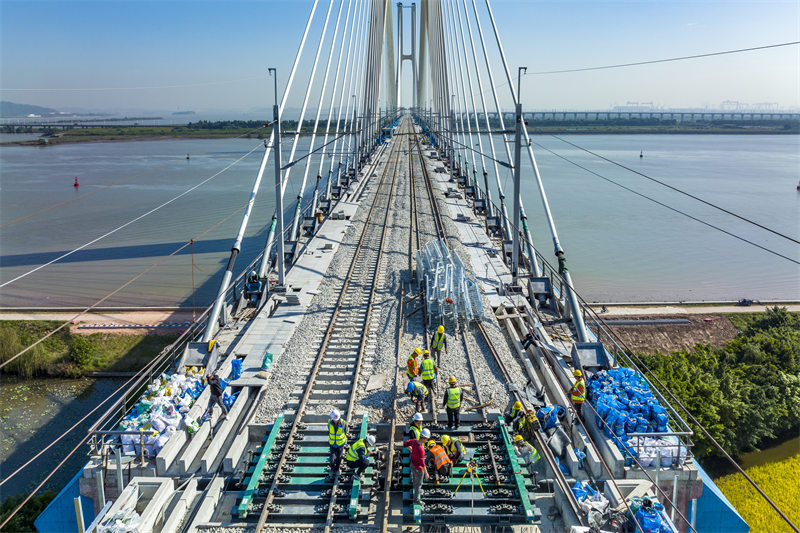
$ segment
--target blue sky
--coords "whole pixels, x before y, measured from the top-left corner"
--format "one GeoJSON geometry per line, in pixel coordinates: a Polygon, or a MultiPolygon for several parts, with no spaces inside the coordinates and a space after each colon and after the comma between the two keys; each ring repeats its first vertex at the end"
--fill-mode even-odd
{"type": "MultiPolygon", "coordinates": [[[[0,84],[3,100],[60,108],[152,110],[247,113],[271,107],[272,92],[265,68],[276,65],[281,80],[286,78],[311,6],[311,1],[123,1],[59,2],[2,0],[0,4],[0,84]],[[63,90],[85,88],[133,88],[128,90],[63,90]],[[147,89],[141,88],[194,84],[190,87],[147,89]],[[22,88],[51,90],[15,91],[22,88]]],[[[494,0],[493,5],[511,67],[526,65],[531,72],[594,66],[672,57],[800,40],[800,2],[730,1],[699,2],[677,1],[524,1],[494,0]]],[[[776,102],[785,107],[800,107],[800,46],[623,69],[568,74],[527,76],[522,84],[525,108],[592,109],[645,101],[672,107],[715,107],[723,101],[776,102]]],[[[321,26],[314,25],[307,50],[312,51],[321,26]]],[[[323,18],[327,2],[322,0],[315,20],[323,18]]],[[[289,104],[299,106],[299,92],[289,104]]],[[[500,64],[495,63],[495,76],[500,76],[500,64]]],[[[484,31],[492,32],[484,19],[484,31]]]]}

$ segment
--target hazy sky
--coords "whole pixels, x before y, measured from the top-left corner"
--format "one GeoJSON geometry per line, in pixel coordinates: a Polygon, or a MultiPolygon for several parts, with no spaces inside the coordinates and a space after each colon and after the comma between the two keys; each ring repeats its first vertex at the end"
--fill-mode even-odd
{"type": "MultiPolygon", "coordinates": [[[[245,113],[272,107],[272,85],[265,73],[268,66],[279,68],[279,79],[285,80],[312,3],[306,0],[218,1],[74,1],[0,0],[1,77],[2,99],[63,109],[194,111],[245,113]],[[64,90],[90,88],[107,90],[64,90]]],[[[772,1],[492,1],[511,67],[527,66],[530,72],[608,65],[800,41],[800,1],[772,1]]],[[[579,73],[526,76],[522,86],[525,109],[603,109],[635,101],[670,107],[717,107],[722,101],[775,102],[786,108],[800,107],[800,45],[671,63],[579,73]]],[[[307,50],[314,50],[320,26],[314,26],[307,50]]],[[[321,0],[316,20],[323,18],[327,1],[321,0]]],[[[299,93],[289,104],[299,105],[299,93]]],[[[495,75],[501,75],[500,64],[495,65],[495,75]]],[[[484,31],[492,31],[484,20],[484,31]]]]}

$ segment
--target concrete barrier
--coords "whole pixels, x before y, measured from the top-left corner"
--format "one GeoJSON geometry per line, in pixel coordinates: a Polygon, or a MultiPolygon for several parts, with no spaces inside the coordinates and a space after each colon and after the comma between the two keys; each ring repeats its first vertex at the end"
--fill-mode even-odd
{"type": "Polygon", "coordinates": [[[210,470],[224,444],[228,438],[230,433],[238,424],[238,418],[249,396],[250,388],[246,387],[241,389],[237,398],[230,410],[226,419],[215,429],[212,440],[201,458],[200,468],[201,474],[207,474],[210,470]]]}
{"type": "Polygon", "coordinates": [[[198,526],[209,522],[220,501],[221,494],[226,480],[220,476],[211,482],[207,488],[205,495],[200,503],[196,515],[187,529],[187,533],[193,533],[198,531],[198,526]]]}
{"type": "Polygon", "coordinates": [[[197,494],[197,479],[190,479],[175,504],[169,512],[169,515],[162,528],[160,533],[173,533],[177,532],[180,525],[197,494]]]}

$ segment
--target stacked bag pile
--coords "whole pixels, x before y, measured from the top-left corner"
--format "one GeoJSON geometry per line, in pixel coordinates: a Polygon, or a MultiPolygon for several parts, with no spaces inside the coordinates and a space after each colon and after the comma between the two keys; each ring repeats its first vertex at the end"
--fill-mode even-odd
{"type": "Polygon", "coordinates": [[[679,442],[677,438],[673,437],[665,438],[639,437],[632,437],[627,442],[632,448],[638,452],[638,459],[640,464],[644,467],[649,467],[654,465],[660,453],[660,467],[670,467],[677,463],[682,466],[686,462],[687,452],[686,447],[679,442]]]}
{"type": "Polygon", "coordinates": [[[619,367],[614,369],[604,370],[590,376],[587,385],[587,398],[598,413],[597,424],[618,447],[626,460],[626,466],[631,466],[633,458],[637,455],[636,446],[631,443],[627,433],[654,433],[667,432],[669,420],[666,410],[654,396],[647,382],[631,368],[619,367]]]}
{"type": "MultiPolygon", "coordinates": [[[[124,418],[119,427],[119,431],[137,431],[143,434],[144,454],[151,457],[158,454],[168,440],[171,434],[183,428],[191,435],[200,428],[198,422],[186,416],[195,401],[202,393],[206,385],[203,367],[188,367],[184,370],[171,374],[163,374],[154,380],[129,414],[124,418]]],[[[127,455],[139,455],[141,451],[142,436],[133,434],[121,435],[123,453],[127,455]]],[[[231,395],[225,393],[223,399],[229,409],[238,394],[231,395]]],[[[223,389],[227,384],[222,379],[223,389]]]]}

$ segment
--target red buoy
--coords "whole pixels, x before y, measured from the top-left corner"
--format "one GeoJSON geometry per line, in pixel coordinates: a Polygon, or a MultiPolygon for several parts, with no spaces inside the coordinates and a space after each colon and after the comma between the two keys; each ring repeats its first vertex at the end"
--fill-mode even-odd
{"type": "Polygon", "coordinates": [[[74,186],[75,188],[79,187],[79,184],[78,179],[76,176],[74,179],[74,186]]]}

